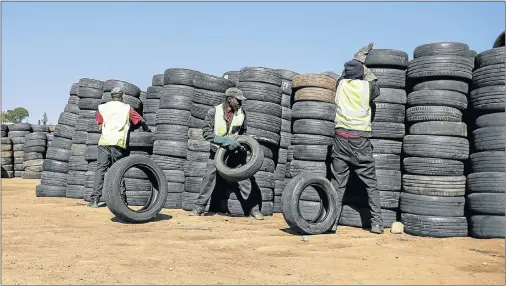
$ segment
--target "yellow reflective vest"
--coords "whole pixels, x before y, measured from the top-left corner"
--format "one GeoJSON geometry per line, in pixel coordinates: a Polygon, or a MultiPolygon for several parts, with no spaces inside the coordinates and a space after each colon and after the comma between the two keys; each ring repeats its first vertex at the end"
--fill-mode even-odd
{"type": "Polygon", "coordinates": [[[364,80],[342,79],[337,88],[335,99],[336,107],[335,128],[343,128],[348,130],[363,131],[371,131],[371,111],[369,99],[370,99],[370,89],[369,82],[364,80]]]}
{"type": "Polygon", "coordinates": [[[216,106],[215,105],[214,129],[214,135],[224,137],[229,137],[234,135],[238,135],[239,131],[240,131],[245,119],[245,115],[241,107],[234,114],[234,115],[231,123],[227,131],[227,124],[224,118],[224,103],[216,106]]]}
{"type": "Polygon", "coordinates": [[[107,146],[117,146],[125,149],[127,145],[127,139],[130,126],[130,105],[117,101],[112,101],[99,105],[98,109],[103,119],[102,129],[102,133],[98,143],[98,145],[107,146]]]}

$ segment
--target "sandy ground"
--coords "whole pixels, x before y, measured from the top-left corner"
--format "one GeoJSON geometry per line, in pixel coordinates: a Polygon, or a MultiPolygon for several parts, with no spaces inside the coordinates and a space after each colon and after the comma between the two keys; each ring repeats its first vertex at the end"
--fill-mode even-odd
{"type": "Polygon", "coordinates": [[[2,284],[268,284],[501,284],[505,283],[504,239],[482,240],[467,238],[435,239],[392,234],[388,231],[379,236],[360,229],[340,227],[338,233],[307,237],[307,241],[300,236],[288,233],[281,213],[262,221],[253,221],[247,218],[229,218],[225,216],[188,217],[184,211],[164,210],[157,221],[141,225],[124,224],[116,220],[106,206],[96,209],[85,208],[85,201],[61,198],[37,198],[34,191],[38,180],[2,179],[2,284]]]}

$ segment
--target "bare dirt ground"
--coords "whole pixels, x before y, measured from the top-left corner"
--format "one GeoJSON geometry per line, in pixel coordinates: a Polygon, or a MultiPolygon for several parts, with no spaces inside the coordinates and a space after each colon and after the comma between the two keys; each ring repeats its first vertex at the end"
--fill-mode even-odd
{"type": "Polygon", "coordinates": [[[229,218],[225,216],[188,217],[183,210],[163,210],[159,220],[142,225],[126,224],[116,221],[107,207],[87,209],[84,201],[64,198],[37,198],[34,191],[38,180],[2,179],[2,284],[419,284],[505,284],[504,239],[482,240],[467,238],[435,239],[391,234],[388,229],[384,235],[379,236],[360,229],[340,227],[338,233],[307,237],[308,241],[285,231],[286,225],[280,213],[261,221],[253,221],[247,218],[229,218]]]}

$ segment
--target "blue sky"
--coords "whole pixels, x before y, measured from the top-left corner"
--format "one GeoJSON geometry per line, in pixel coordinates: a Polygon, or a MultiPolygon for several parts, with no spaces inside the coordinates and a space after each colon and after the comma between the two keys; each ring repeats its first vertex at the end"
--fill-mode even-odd
{"type": "Polygon", "coordinates": [[[135,84],[144,90],[150,85],[152,76],[169,68],[184,67],[220,76],[226,71],[239,69],[245,66],[259,66],[290,69],[300,73],[332,71],[341,72],[343,63],[351,58],[356,50],[372,40],[377,48],[403,49],[412,58],[415,47],[423,44],[442,41],[456,41],[465,43],[478,52],[488,50],[505,25],[505,3],[497,3],[361,2],[357,3],[343,2],[262,2],[236,3],[218,2],[214,3],[180,2],[56,2],[42,3],[2,2],[2,110],[23,106],[30,111],[29,122],[36,123],[46,111],[50,122],[55,124],[67,101],[71,84],[83,77],[102,79],[121,79],[135,84]]]}

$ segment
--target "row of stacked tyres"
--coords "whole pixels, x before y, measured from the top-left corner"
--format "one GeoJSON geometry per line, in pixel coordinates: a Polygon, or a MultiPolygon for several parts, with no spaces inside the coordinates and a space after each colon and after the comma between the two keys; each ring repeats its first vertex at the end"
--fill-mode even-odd
{"type": "Polygon", "coordinates": [[[414,52],[414,59],[409,63],[407,75],[413,90],[408,95],[406,118],[410,129],[404,139],[403,146],[404,161],[403,190],[400,201],[400,208],[406,233],[419,236],[446,237],[468,236],[468,226],[465,214],[465,194],[466,188],[465,163],[469,156],[469,143],[467,137],[467,127],[464,121],[468,104],[467,96],[474,66],[474,55],[466,44],[444,42],[423,45],[416,48],[414,52]]]}
{"type": "MultiPolygon", "coordinates": [[[[405,135],[405,106],[407,101],[405,88],[406,82],[406,69],[408,62],[408,54],[403,51],[388,49],[371,49],[364,63],[377,77],[377,83],[380,89],[380,95],[371,103],[372,119],[371,141],[377,181],[377,188],[380,193],[380,203],[384,227],[390,227],[392,223],[398,220],[398,212],[402,178],[401,165],[402,141],[405,135]]],[[[366,187],[355,174],[351,171],[348,185],[343,200],[343,206],[339,224],[358,227],[370,227],[370,212],[366,187]]]]}
{"type": "MultiPolygon", "coordinates": [[[[337,80],[333,77],[322,74],[301,74],[293,77],[292,82],[293,97],[292,112],[292,134],[288,151],[285,181],[285,185],[294,177],[305,172],[318,175],[324,177],[328,177],[330,161],[330,151],[333,143],[334,133],[335,106],[334,102],[337,80]]],[[[312,187],[308,187],[303,192],[299,200],[299,206],[302,217],[306,220],[311,221],[317,218],[319,214],[321,206],[320,197],[316,190],[312,187]]]]}
{"type": "Polygon", "coordinates": [[[471,113],[468,120],[471,140],[470,163],[469,173],[467,177],[467,205],[469,229],[469,235],[476,238],[505,238],[505,194],[506,190],[505,167],[506,118],[505,113],[505,47],[503,46],[484,51],[476,56],[475,67],[469,98],[471,113]]]}
{"type": "Polygon", "coordinates": [[[1,136],[0,134],[1,142],[1,146],[0,144],[1,150],[1,178],[14,178],[14,169],[13,144],[12,139],[8,136],[9,130],[9,126],[5,124],[1,124],[1,136]]]}
{"type": "Polygon", "coordinates": [[[169,192],[165,208],[183,208],[190,205],[192,201],[189,196],[185,196],[185,182],[184,167],[186,162],[189,125],[194,92],[193,81],[196,71],[185,69],[173,68],[168,69],[164,72],[163,87],[159,92],[160,102],[159,108],[156,114],[156,127],[152,158],[161,168],[164,172],[169,185],[169,192]]]}
{"type": "Polygon", "coordinates": [[[79,117],[79,101],[78,92],[80,85],[86,86],[90,79],[84,78],[72,85],[68,102],[63,111],[60,115],[54,133],[54,138],[47,150],[43,164],[40,184],[36,188],[36,196],[41,197],[66,197],[67,183],[67,174],[69,171],[69,161],[71,154],[72,140],[75,130],[75,125],[79,117]]]}
{"type": "Polygon", "coordinates": [[[281,114],[282,122],[280,138],[279,148],[275,170],[275,182],[273,208],[273,213],[280,213],[282,200],[281,197],[286,183],[285,177],[287,168],[288,156],[288,149],[290,145],[291,137],[292,133],[291,129],[292,125],[292,88],[291,84],[294,76],[299,75],[295,72],[287,70],[278,69],[277,72],[281,75],[282,79],[281,89],[282,95],[281,106],[282,110],[281,114]]]}

